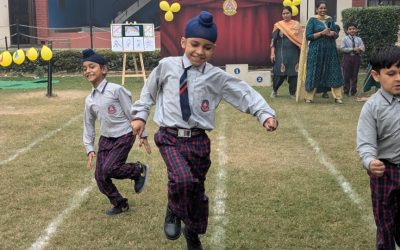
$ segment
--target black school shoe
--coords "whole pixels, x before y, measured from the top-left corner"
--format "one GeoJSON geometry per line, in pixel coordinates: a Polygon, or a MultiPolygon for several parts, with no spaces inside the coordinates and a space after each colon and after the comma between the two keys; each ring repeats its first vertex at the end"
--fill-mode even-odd
{"type": "Polygon", "coordinates": [[[187,227],[185,227],[183,231],[183,233],[187,243],[187,250],[203,250],[202,245],[197,233],[194,232],[187,227]]]}
{"type": "Polygon", "coordinates": [[[106,212],[106,215],[111,216],[119,214],[123,212],[125,212],[129,210],[129,206],[128,201],[129,200],[125,199],[119,204],[106,212]]]}
{"type": "Polygon", "coordinates": [[[146,165],[139,162],[137,162],[141,167],[141,175],[137,178],[134,179],[134,191],[137,193],[141,193],[144,189],[147,183],[148,177],[149,167],[146,165]]]}
{"type": "Polygon", "coordinates": [[[181,234],[181,220],[167,207],[164,225],[164,231],[167,239],[170,240],[175,240],[179,238],[181,234]]]}

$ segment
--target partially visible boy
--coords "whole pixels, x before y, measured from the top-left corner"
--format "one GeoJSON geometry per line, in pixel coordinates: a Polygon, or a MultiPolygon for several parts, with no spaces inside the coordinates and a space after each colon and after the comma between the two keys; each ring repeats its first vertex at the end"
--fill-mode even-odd
{"type": "MultiPolygon", "coordinates": [[[[94,146],[95,136],[95,123],[97,118],[100,123],[100,136],[97,157],[95,176],[99,190],[106,195],[113,206],[114,207],[105,213],[110,216],[118,214],[127,211],[129,208],[128,200],[120,194],[111,179],[131,179],[135,181],[133,188],[136,193],[142,192],[146,184],[147,180],[148,167],[140,162],[134,163],[126,163],[127,158],[135,140],[130,123],[132,119],[131,110],[131,93],[123,87],[117,84],[109,82],[105,79],[108,69],[106,61],[103,57],[96,53],[91,49],[87,49],[82,52],[83,56],[82,60],[83,75],[93,86],[92,90],[85,100],[83,140],[88,158],[87,167],[91,170],[93,160],[96,155],[94,146]]],[[[144,133],[140,141],[140,146],[144,145],[147,153],[150,153],[150,146],[144,133]]]]}
{"type": "Polygon", "coordinates": [[[164,226],[164,231],[168,240],[177,240],[181,234],[181,220],[185,225],[183,232],[189,250],[198,250],[203,248],[198,235],[206,233],[208,221],[208,198],[205,193],[205,185],[206,175],[211,165],[210,154],[210,140],[206,132],[215,128],[215,112],[221,101],[224,100],[240,111],[248,113],[256,117],[260,123],[268,131],[274,131],[278,126],[274,110],[271,109],[262,96],[245,82],[208,63],[212,57],[216,48],[217,30],[211,13],[202,10],[199,16],[190,19],[186,26],[184,34],[180,42],[184,52],[183,56],[165,58],[160,61],[158,66],[152,71],[142,90],[140,98],[133,106],[134,117],[132,124],[134,134],[141,134],[148,119],[151,106],[156,105],[154,120],[159,126],[159,130],[155,135],[155,142],[167,166],[168,178],[168,202],[164,226]]]}
{"type": "Polygon", "coordinates": [[[400,246],[400,149],[400,48],[393,46],[387,46],[382,48],[375,50],[370,59],[372,69],[371,73],[374,79],[381,84],[381,88],[374,94],[370,97],[363,107],[360,116],[357,129],[357,149],[364,166],[370,177],[370,185],[374,217],[377,229],[376,238],[376,249],[391,249],[395,250],[395,242],[400,246]]]}
{"type": "Polygon", "coordinates": [[[358,74],[362,59],[360,54],[365,51],[365,47],[361,38],[356,36],[357,32],[357,25],[353,23],[349,23],[346,27],[346,32],[347,36],[344,37],[341,43],[341,50],[343,53],[342,64],[344,80],[344,94],[348,96],[355,96],[357,92],[357,88],[358,74]]]}

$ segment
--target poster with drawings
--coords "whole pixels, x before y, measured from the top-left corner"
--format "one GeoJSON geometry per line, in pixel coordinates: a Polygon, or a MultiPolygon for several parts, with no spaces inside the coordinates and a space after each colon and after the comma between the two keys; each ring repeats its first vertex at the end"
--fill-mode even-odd
{"type": "Polygon", "coordinates": [[[154,24],[147,23],[143,24],[137,23],[125,24],[111,24],[111,47],[112,51],[117,52],[132,52],[155,51],[155,35],[154,24]]]}
{"type": "Polygon", "coordinates": [[[154,51],[155,49],[155,39],[154,39],[150,37],[144,37],[144,51],[154,51]]]}
{"type": "Polygon", "coordinates": [[[133,51],[134,49],[134,38],[132,37],[123,37],[123,51],[133,51]]]}
{"type": "Polygon", "coordinates": [[[134,50],[137,51],[144,51],[144,46],[143,37],[134,37],[134,50]]]}
{"type": "Polygon", "coordinates": [[[111,43],[112,43],[111,45],[112,51],[118,52],[122,52],[123,50],[123,39],[122,37],[120,38],[116,38],[112,39],[111,43]]]}

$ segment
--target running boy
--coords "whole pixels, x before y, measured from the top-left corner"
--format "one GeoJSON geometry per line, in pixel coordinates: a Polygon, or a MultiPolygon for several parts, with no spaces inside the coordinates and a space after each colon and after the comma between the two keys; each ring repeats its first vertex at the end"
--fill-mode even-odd
{"type": "MultiPolygon", "coordinates": [[[[98,148],[95,176],[99,190],[107,196],[113,206],[114,207],[105,213],[110,216],[118,214],[128,210],[129,208],[128,200],[120,194],[111,179],[131,179],[135,181],[134,186],[134,192],[139,193],[146,187],[148,167],[140,162],[134,163],[126,163],[127,158],[135,140],[130,123],[132,119],[131,112],[131,93],[120,85],[109,82],[105,79],[108,68],[104,58],[90,49],[87,49],[82,52],[84,57],[81,60],[83,64],[83,75],[93,86],[91,93],[87,97],[85,103],[83,140],[88,158],[87,167],[91,170],[93,159],[96,156],[94,147],[95,135],[95,121],[99,118],[100,126],[100,136],[98,148]]],[[[139,146],[144,145],[147,152],[150,153],[150,148],[144,132],[139,146]]]]}
{"type": "Polygon", "coordinates": [[[346,27],[346,32],[347,36],[342,39],[341,46],[341,50],[343,53],[342,64],[344,80],[344,94],[348,96],[355,96],[357,92],[357,88],[358,74],[362,59],[360,54],[365,51],[365,47],[361,38],[356,36],[357,30],[357,25],[353,23],[349,23],[346,27]]]}
{"type": "Polygon", "coordinates": [[[374,217],[377,229],[376,238],[376,249],[395,249],[395,241],[400,247],[400,198],[399,194],[400,190],[400,48],[393,46],[387,46],[376,50],[371,56],[370,61],[372,69],[371,73],[374,79],[381,84],[381,88],[374,94],[370,97],[363,107],[360,116],[357,129],[357,149],[364,166],[370,177],[370,185],[374,217]]]}
{"type": "Polygon", "coordinates": [[[244,82],[208,63],[214,52],[217,35],[217,29],[211,13],[202,10],[199,15],[189,20],[185,28],[184,35],[180,42],[184,52],[184,56],[163,58],[152,72],[142,90],[140,98],[133,106],[133,113],[134,117],[132,123],[134,134],[141,134],[149,115],[150,107],[156,103],[154,120],[160,127],[155,136],[155,142],[166,164],[168,173],[168,204],[166,210],[164,229],[167,239],[174,240],[178,239],[181,233],[181,220],[185,225],[183,232],[186,239],[188,249],[203,249],[198,235],[206,232],[208,220],[208,198],[205,194],[204,184],[207,172],[211,164],[210,157],[210,141],[205,131],[211,131],[215,124],[215,111],[222,99],[226,101],[239,110],[256,116],[261,125],[265,127],[267,131],[274,131],[278,125],[274,111],[269,106],[261,95],[244,82]]]}

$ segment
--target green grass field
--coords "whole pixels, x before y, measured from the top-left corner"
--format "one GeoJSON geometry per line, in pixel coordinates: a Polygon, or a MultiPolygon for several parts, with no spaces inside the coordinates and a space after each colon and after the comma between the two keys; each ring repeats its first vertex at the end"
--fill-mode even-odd
{"type": "MultiPolygon", "coordinates": [[[[275,133],[267,133],[259,124],[254,117],[238,112],[226,103],[221,104],[218,111],[216,129],[208,134],[212,141],[212,165],[206,183],[206,191],[210,198],[210,214],[208,232],[201,238],[205,249],[374,249],[375,229],[372,217],[368,175],[362,170],[355,148],[355,135],[358,116],[363,103],[346,96],[343,105],[334,104],[333,99],[322,99],[319,94],[313,104],[297,103],[288,97],[286,82],[280,91],[280,97],[273,99],[269,98],[271,88],[256,88],[276,111],[280,122],[280,128],[275,133]]],[[[61,82],[54,87],[54,98],[45,97],[46,90],[0,90],[0,201],[0,249],[185,249],[185,242],[183,237],[176,241],[167,241],[162,230],[167,199],[166,186],[167,182],[166,169],[151,136],[157,128],[153,121],[147,124],[153,153],[149,156],[135,144],[129,158],[132,162],[139,160],[151,165],[149,185],[142,194],[133,194],[131,182],[124,180],[115,182],[119,189],[129,200],[131,209],[126,213],[110,218],[103,214],[111,206],[93,182],[93,172],[86,169],[86,157],[82,143],[82,116],[84,99],[90,90],[90,84],[81,77],[57,77],[61,82]]],[[[137,100],[143,82],[130,79],[126,86],[137,100]]],[[[120,78],[109,77],[111,81],[120,82],[120,78]]]]}

